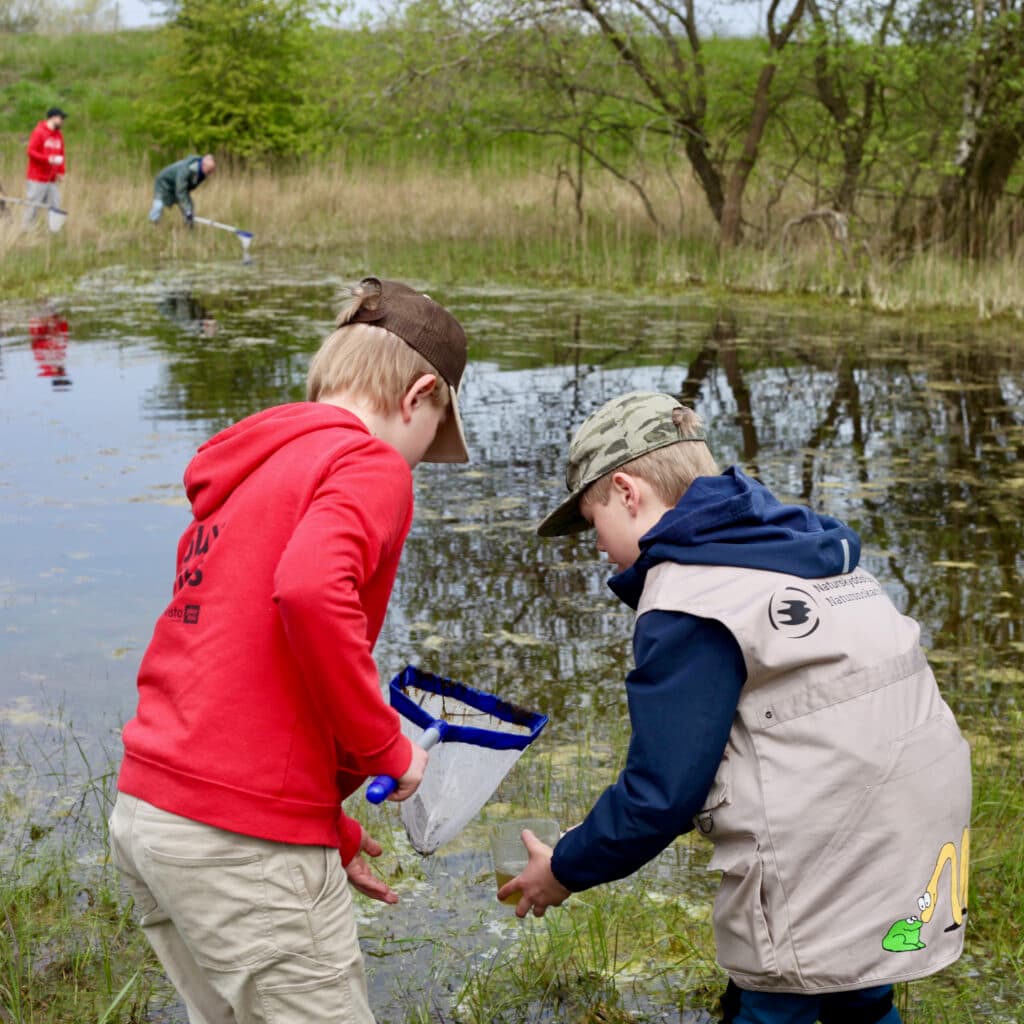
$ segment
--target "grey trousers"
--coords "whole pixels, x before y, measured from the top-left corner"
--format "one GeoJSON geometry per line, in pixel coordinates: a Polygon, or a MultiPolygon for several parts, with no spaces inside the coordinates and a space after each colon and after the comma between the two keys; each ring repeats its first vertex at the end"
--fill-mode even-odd
{"type": "MultiPolygon", "coordinates": [[[[48,207],[60,208],[60,195],[58,186],[56,182],[48,183],[26,180],[26,199],[31,203],[41,203],[48,207]]],[[[25,206],[24,210],[23,225],[26,228],[31,226],[37,215],[45,208],[40,206],[25,206]]]]}
{"type": "Polygon", "coordinates": [[[365,969],[357,937],[350,887],[336,848],[277,843],[232,833],[171,814],[119,792],[109,824],[112,857],[134,902],[139,922],[172,983],[186,1004],[191,1024],[375,1024],[368,1003],[365,969]]]}

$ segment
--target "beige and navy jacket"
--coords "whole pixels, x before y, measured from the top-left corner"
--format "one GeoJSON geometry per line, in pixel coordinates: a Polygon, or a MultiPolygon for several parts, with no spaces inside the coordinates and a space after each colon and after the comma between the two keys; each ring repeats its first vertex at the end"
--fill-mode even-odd
{"type": "Polygon", "coordinates": [[[715,844],[709,868],[722,873],[713,917],[720,964],[742,988],[791,992],[844,990],[923,977],[954,961],[961,954],[967,903],[971,790],[969,749],[939,691],[920,644],[918,624],[898,611],[873,576],[861,570],[815,579],[729,565],[694,565],[664,561],[647,571],[637,615],[659,610],[684,613],[724,624],[739,645],[747,674],[723,758],[696,827],[715,844]]]}

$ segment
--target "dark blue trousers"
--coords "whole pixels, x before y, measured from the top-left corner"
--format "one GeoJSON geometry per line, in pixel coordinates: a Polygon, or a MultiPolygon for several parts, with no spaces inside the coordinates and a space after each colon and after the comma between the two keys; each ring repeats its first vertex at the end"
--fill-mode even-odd
{"type": "Polygon", "coordinates": [[[764,992],[757,992],[741,989],[730,980],[726,992],[721,998],[722,1017],[721,1024],[848,1024],[901,1024],[901,1018],[893,1003],[893,988],[888,985],[853,991],[818,995],[764,992]]]}

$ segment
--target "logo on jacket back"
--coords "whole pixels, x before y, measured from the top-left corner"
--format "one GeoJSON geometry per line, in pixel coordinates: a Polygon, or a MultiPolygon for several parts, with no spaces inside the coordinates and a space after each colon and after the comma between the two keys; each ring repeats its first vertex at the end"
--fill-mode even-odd
{"type": "Polygon", "coordinates": [[[772,629],[792,639],[804,638],[814,633],[820,624],[820,619],[817,603],[812,595],[806,591],[796,587],[785,587],[773,594],[769,602],[768,615],[772,629]]]}
{"type": "Polygon", "coordinates": [[[183,608],[172,606],[167,609],[164,614],[166,618],[173,620],[177,620],[189,625],[198,624],[201,606],[196,604],[187,604],[183,608]]]}
{"type": "Polygon", "coordinates": [[[180,621],[188,625],[196,625],[199,621],[201,605],[198,601],[199,596],[194,589],[200,587],[205,577],[204,562],[211,547],[220,535],[221,529],[218,525],[207,526],[201,523],[193,523],[188,534],[188,543],[181,555],[174,587],[175,600],[187,587],[195,603],[186,603],[182,606],[172,603],[165,613],[166,618],[180,621]]]}

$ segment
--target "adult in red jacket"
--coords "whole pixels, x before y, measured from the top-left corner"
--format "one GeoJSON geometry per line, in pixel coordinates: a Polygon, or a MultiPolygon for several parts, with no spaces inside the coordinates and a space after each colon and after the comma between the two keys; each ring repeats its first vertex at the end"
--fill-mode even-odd
{"type": "Polygon", "coordinates": [[[46,118],[38,123],[31,134],[27,147],[28,160],[26,197],[30,205],[25,206],[24,227],[30,227],[41,208],[60,208],[60,198],[58,182],[66,172],[64,141],[61,129],[67,115],[60,107],[51,107],[47,112],[46,118]]]}

